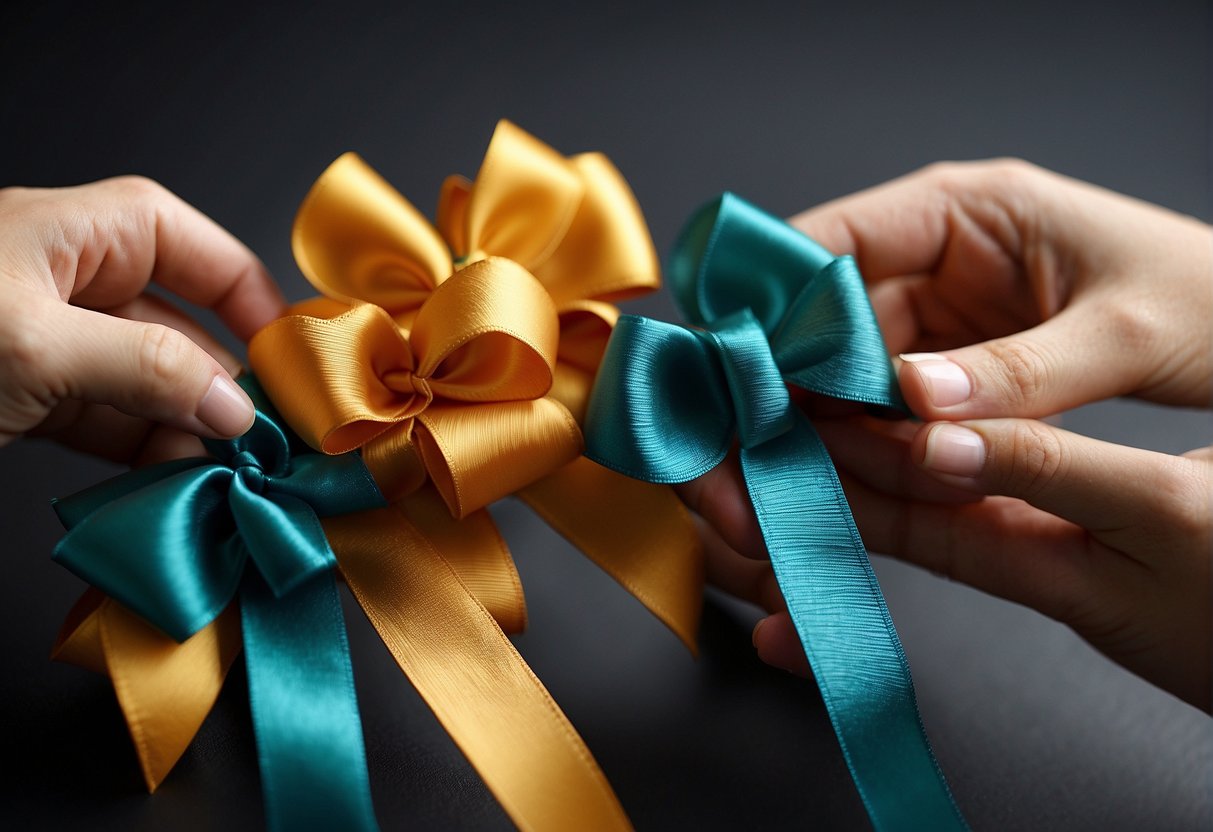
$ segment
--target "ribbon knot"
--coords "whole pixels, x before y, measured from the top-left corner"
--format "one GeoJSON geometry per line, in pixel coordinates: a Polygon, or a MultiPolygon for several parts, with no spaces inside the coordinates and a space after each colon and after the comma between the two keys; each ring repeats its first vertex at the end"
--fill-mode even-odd
{"type": "Polygon", "coordinates": [[[791,400],[763,330],[751,310],[747,308],[712,323],[706,332],[720,360],[730,393],[741,445],[746,448],[754,448],[791,430],[795,423],[791,400]]]}
{"type": "Polygon", "coordinates": [[[390,499],[414,492],[428,479],[434,482],[453,515],[462,517],[564,465],[581,453],[581,434],[567,409],[546,395],[552,384],[560,326],[551,300],[541,284],[521,266],[505,258],[491,257],[461,269],[440,284],[418,308],[407,330],[383,308],[366,302],[346,308],[333,318],[290,314],[261,330],[250,343],[249,358],[271,397],[309,446],[334,455],[361,448],[365,463],[390,499]]]}
{"type": "Polygon", "coordinates": [[[261,465],[254,455],[250,452],[246,450],[242,450],[232,457],[229,464],[233,469],[250,468],[257,470],[259,472],[262,470],[261,465]]]}
{"type": "Polygon", "coordinates": [[[918,715],[908,665],[829,455],[809,420],[791,404],[784,382],[818,393],[889,409],[900,409],[895,379],[862,279],[852,258],[835,256],[784,223],[728,193],[693,217],[676,246],[668,276],[676,298],[695,330],[631,316],[621,318],[609,342],[589,405],[586,423],[587,456],[613,469],[653,482],[683,482],[701,475],[721,462],[739,434],[741,471],[780,586],[862,801],[876,829],[966,829],[933,756],[918,715]]]}
{"type": "Polygon", "coordinates": [[[434,394],[428,379],[424,378],[409,370],[390,370],[381,375],[381,380],[388,389],[409,397],[403,407],[400,415],[402,419],[409,419],[421,413],[433,400],[434,394]]]}

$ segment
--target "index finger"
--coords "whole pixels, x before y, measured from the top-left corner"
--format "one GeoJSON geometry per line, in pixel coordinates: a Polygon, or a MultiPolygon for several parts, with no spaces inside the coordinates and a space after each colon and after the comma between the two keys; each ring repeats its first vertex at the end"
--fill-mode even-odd
{"type": "Polygon", "coordinates": [[[103,309],[126,303],[140,294],[149,282],[157,283],[192,304],[212,310],[240,339],[247,340],[261,327],[278,317],[285,308],[284,298],[262,263],[247,247],[219,225],[157,183],[141,177],[121,177],[61,191],[56,196],[69,202],[72,213],[62,212],[65,236],[80,252],[75,275],[71,276],[70,298],[78,305],[103,309]]]}
{"type": "Polygon", "coordinates": [[[946,194],[940,189],[938,178],[927,168],[871,188],[814,207],[791,218],[789,223],[836,254],[854,256],[865,279],[872,282],[891,277],[930,271],[940,259],[948,238],[946,194]]]}
{"type": "Polygon", "coordinates": [[[934,164],[894,180],[817,206],[791,218],[788,222],[837,254],[853,254],[867,282],[877,282],[890,278],[934,273],[947,257],[955,267],[969,269],[990,245],[1009,252],[1018,247],[1023,195],[1034,195],[1044,172],[1020,160],[1000,160],[934,164]]]}

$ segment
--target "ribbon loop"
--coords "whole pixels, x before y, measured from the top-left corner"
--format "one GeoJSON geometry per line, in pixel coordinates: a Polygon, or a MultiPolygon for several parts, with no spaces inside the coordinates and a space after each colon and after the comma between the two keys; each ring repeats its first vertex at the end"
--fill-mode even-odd
{"type": "Polygon", "coordinates": [[[738,433],[743,447],[753,448],[790,430],[794,423],[791,401],[765,336],[755,317],[746,309],[713,322],[707,331],[720,356],[736,416],[738,433]]]}
{"type": "Polygon", "coordinates": [[[743,476],[780,585],[854,781],[876,829],[966,829],[932,753],[919,718],[907,663],[830,457],[807,418],[791,406],[784,380],[837,397],[890,407],[898,403],[891,365],[859,274],[850,258],[837,258],[784,223],[727,194],[693,216],[673,255],[673,288],[688,317],[708,331],[693,331],[639,319],[622,318],[609,343],[586,417],[587,456],[618,471],[655,482],[686,480],[706,472],[724,457],[736,422],[743,476]],[[689,342],[706,345],[710,356],[695,352],[689,342]]]}
{"type": "Polygon", "coordinates": [[[682,327],[626,314],[619,319],[602,363],[586,415],[587,457],[629,476],[657,483],[686,482],[712,469],[726,457],[734,431],[733,407],[717,350],[704,338],[682,327]]]}
{"type": "Polygon", "coordinates": [[[355,153],[346,153],[333,162],[317,180],[299,208],[292,232],[292,248],[299,267],[310,282],[323,294],[348,302],[357,299],[379,305],[404,324],[437,286],[452,273],[449,249],[424,216],[355,153]]]}
{"type": "MultiPolygon", "coordinates": [[[[355,457],[333,459],[317,455],[294,472],[290,455],[291,441],[268,408],[259,408],[252,429],[238,440],[208,442],[225,465],[199,460],[154,466],[101,484],[83,495],[58,501],[69,531],[55,549],[54,558],[181,643],[214,620],[242,586],[243,635],[267,815],[272,831],[320,826],[371,832],[378,830],[371,803],[360,722],[341,607],[332,570],[337,561],[318,519],[323,515],[383,507],[385,501],[355,457]]],[[[254,402],[264,402],[254,380],[241,379],[254,402]]],[[[163,765],[145,759],[149,782],[155,782],[163,765]]]]}

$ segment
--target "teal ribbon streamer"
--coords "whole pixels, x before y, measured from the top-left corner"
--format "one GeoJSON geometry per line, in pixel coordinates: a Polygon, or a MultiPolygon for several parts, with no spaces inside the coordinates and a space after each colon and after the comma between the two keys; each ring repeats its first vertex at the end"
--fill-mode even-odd
{"type": "Polygon", "coordinates": [[[253,378],[240,381],[258,406],[254,427],[236,440],[205,442],[215,459],[181,459],[121,475],[53,504],[68,532],[54,549],[53,558],[179,642],[206,626],[239,594],[251,709],[256,735],[267,821],[270,830],[378,830],[372,806],[361,723],[341,605],[333,570],[337,563],[318,518],[385,506],[384,498],[357,454],[332,457],[313,453],[285,429],[253,378]]]}
{"type": "Polygon", "coordinates": [[[967,829],[934,756],[920,719],[908,665],[830,457],[810,422],[789,398],[787,384],[885,411],[904,411],[893,372],[857,266],[851,257],[837,257],[786,224],[728,193],[694,215],[675,247],[667,279],[692,329],[634,316],[622,316],[610,340],[591,396],[586,423],[587,456],[624,474],[653,482],[674,483],[697,478],[721,462],[738,436],[742,471],[779,582],[855,784],[877,830],[967,829]]]}

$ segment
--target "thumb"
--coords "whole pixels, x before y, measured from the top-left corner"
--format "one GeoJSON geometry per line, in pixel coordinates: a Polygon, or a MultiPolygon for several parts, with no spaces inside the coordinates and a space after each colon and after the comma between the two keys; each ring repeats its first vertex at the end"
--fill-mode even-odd
{"type": "Polygon", "coordinates": [[[1024,419],[994,419],[959,423],[941,422],[923,426],[911,443],[911,456],[926,471],[942,481],[985,494],[1014,497],[1078,525],[1110,545],[1129,551],[1138,536],[1177,533],[1191,528],[1190,518],[1202,515],[1207,498],[1196,460],[1107,443],[1059,429],[1042,422],[1024,419]]]}
{"type": "Polygon", "coordinates": [[[255,413],[251,400],[216,360],[178,330],[159,324],[127,320],[55,302],[56,308],[41,331],[34,378],[55,398],[68,398],[110,405],[126,413],[209,438],[226,438],[240,435],[252,425],[255,413]]]}
{"type": "Polygon", "coordinates": [[[1108,321],[1081,309],[1067,309],[1037,326],[1017,334],[942,353],[913,353],[900,356],[899,381],[904,397],[915,414],[925,420],[947,419],[951,421],[999,416],[1038,417],[1056,413],[1086,403],[1131,392],[1140,382],[1131,369],[1141,364],[1140,347],[1108,321]]]}

